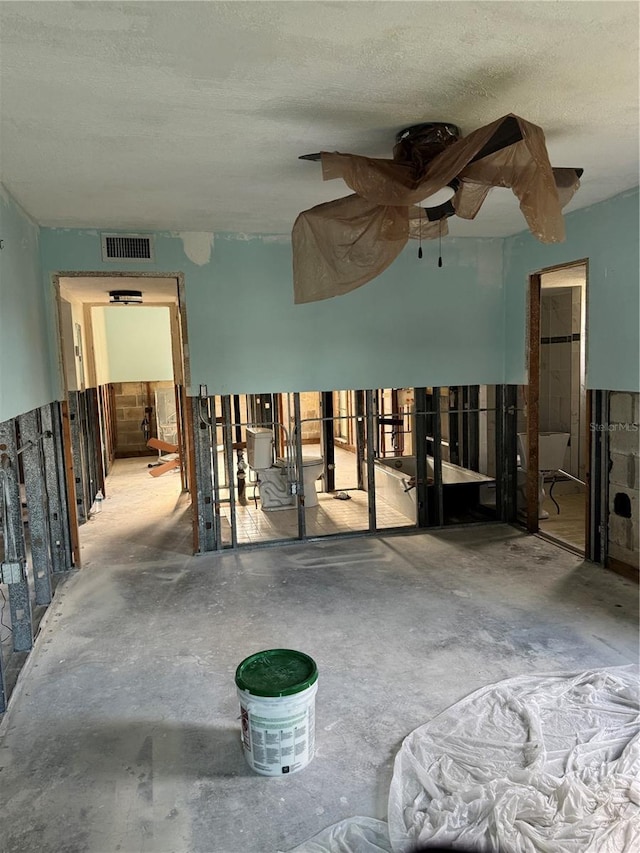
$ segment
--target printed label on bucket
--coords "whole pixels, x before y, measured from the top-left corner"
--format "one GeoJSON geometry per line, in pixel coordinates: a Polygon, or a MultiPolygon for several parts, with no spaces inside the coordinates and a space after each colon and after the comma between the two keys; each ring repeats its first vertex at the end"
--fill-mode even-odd
{"type": "Polygon", "coordinates": [[[314,708],[313,704],[297,713],[279,718],[266,717],[252,713],[242,706],[242,721],[243,743],[251,758],[250,762],[255,770],[271,775],[292,773],[308,764],[314,756],[314,708]]]}

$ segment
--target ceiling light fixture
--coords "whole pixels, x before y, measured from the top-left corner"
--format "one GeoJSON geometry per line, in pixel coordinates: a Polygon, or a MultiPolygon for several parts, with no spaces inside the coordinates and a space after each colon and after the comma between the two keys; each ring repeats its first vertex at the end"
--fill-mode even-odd
{"type": "Polygon", "coordinates": [[[125,305],[142,304],[143,300],[141,291],[131,290],[114,290],[109,292],[110,302],[112,304],[121,304],[125,305]]]}

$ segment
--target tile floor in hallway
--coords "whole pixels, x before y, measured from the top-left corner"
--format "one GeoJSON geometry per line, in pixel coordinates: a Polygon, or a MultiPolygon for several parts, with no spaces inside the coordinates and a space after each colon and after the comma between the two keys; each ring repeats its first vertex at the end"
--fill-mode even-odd
{"type": "MultiPolygon", "coordinates": [[[[539,522],[541,531],[564,541],[584,551],[585,543],[586,498],[584,491],[577,493],[559,494],[554,490],[554,496],[560,508],[560,513],[547,494],[543,502],[543,509],[548,512],[549,517],[539,522]]],[[[548,485],[546,489],[548,493],[548,485]]]]}
{"type": "Polygon", "coordinates": [[[189,556],[190,513],[177,489],[178,479],[142,480],[139,490],[124,490],[124,477],[109,482],[103,511],[80,530],[84,567],[61,584],[0,728],[0,849],[5,853],[272,853],[287,851],[337,820],[358,814],[384,818],[395,753],[407,733],[475,689],[513,675],[573,671],[638,661],[638,587],[543,540],[500,524],[431,533],[320,541],[196,556],[189,556]],[[234,673],[241,660],[258,650],[279,647],[300,649],[315,658],[320,672],[316,709],[316,757],[299,775],[269,779],[253,773],[243,757],[234,673]]]}

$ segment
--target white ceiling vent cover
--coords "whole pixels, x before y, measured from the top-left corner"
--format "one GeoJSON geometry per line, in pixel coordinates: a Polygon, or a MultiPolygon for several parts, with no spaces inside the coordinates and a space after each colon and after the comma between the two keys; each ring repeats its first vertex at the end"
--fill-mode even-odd
{"type": "Polygon", "coordinates": [[[126,260],[140,262],[150,262],[154,261],[153,239],[150,235],[128,234],[102,234],[101,237],[103,262],[126,260]]]}

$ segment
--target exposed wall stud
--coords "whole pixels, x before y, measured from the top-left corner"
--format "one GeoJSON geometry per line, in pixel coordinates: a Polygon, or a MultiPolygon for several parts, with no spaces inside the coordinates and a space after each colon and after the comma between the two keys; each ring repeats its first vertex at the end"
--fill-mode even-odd
{"type": "Polygon", "coordinates": [[[43,433],[48,435],[43,444],[45,482],[48,499],[49,516],[50,546],[53,572],[58,573],[71,568],[72,564],[67,505],[67,497],[65,471],[62,443],[62,429],[58,402],[41,408],[41,421],[43,433]]]}
{"type": "Polygon", "coordinates": [[[444,488],[442,470],[442,434],[441,411],[441,391],[440,387],[432,387],[433,410],[434,414],[433,433],[434,438],[433,447],[433,470],[434,492],[434,507],[431,516],[435,525],[444,525],[444,488]]]}
{"type": "MultiPolygon", "coordinates": [[[[590,493],[588,505],[590,509],[588,522],[589,528],[588,549],[586,555],[591,561],[605,565],[607,561],[608,538],[607,534],[608,522],[609,488],[609,431],[605,429],[595,429],[591,434],[590,457],[588,487],[590,493]]],[[[608,426],[610,413],[610,395],[608,391],[591,391],[589,422],[599,426],[608,426]]]]}
{"type": "Polygon", "coordinates": [[[433,434],[430,421],[433,416],[429,410],[426,388],[417,386],[414,390],[415,408],[414,426],[415,432],[415,445],[414,449],[416,464],[415,490],[417,509],[417,516],[415,520],[419,528],[427,527],[429,523],[428,488],[427,447],[427,434],[433,434]]]}
{"type": "Polygon", "coordinates": [[[496,423],[495,442],[496,464],[496,504],[497,518],[501,521],[511,523],[516,521],[517,515],[517,467],[516,463],[517,423],[517,388],[513,385],[496,385],[496,423]]]}
{"type": "MultiPolygon", "coordinates": [[[[3,469],[8,494],[7,509],[8,521],[16,553],[8,555],[26,561],[26,552],[17,461],[17,448],[15,428],[15,421],[11,420],[0,423],[0,447],[4,447],[0,454],[0,463],[3,469]]],[[[32,614],[27,572],[20,582],[10,584],[8,588],[14,651],[29,651],[33,644],[32,614]]]]}
{"type": "Polygon", "coordinates": [[[231,532],[231,545],[233,549],[237,548],[237,520],[234,477],[233,458],[233,441],[231,407],[231,399],[229,395],[222,396],[222,410],[224,427],[223,434],[226,474],[229,485],[229,497],[231,532]]]}
{"type": "Polygon", "coordinates": [[[333,492],[335,489],[335,448],[334,425],[334,410],[333,391],[321,392],[321,414],[323,419],[321,424],[322,434],[322,454],[324,461],[324,492],[333,492]]]}
{"type": "Polygon", "coordinates": [[[293,394],[294,408],[294,417],[295,427],[294,431],[295,443],[295,448],[289,448],[289,452],[293,451],[295,455],[295,467],[297,479],[297,500],[298,526],[299,536],[302,540],[306,538],[306,527],[304,489],[304,474],[302,448],[302,434],[301,417],[300,394],[296,392],[293,394]]]}
{"type": "Polygon", "coordinates": [[[68,395],[69,418],[72,447],[74,476],[76,499],[76,508],[78,523],[82,524],[87,521],[88,513],[86,502],[87,485],[85,479],[85,472],[83,456],[83,442],[81,429],[80,406],[80,392],[70,391],[68,395]]]}
{"type": "Polygon", "coordinates": [[[40,416],[37,409],[20,416],[18,420],[22,449],[22,458],[28,514],[29,533],[36,605],[49,605],[53,595],[52,580],[52,560],[50,550],[49,509],[47,495],[45,489],[45,469],[42,449],[40,416]]]}
{"type": "Polygon", "coordinates": [[[370,389],[365,391],[366,431],[366,450],[368,502],[369,532],[374,533],[376,530],[376,503],[375,480],[375,442],[377,418],[377,413],[374,398],[374,392],[370,389]]]}
{"type": "Polygon", "coordinates": [[[191,398],[193,414],[194,444],[197,488],[191,492],[195,502],[194,511],[197,511],[199,551],[204,552],[216,550],[216,527],[214,520],[216,503],[214,499],[212,476],[213,463],[212,458],[212,434],[208,401],[206,398],[195,397],[191,398]]]}

